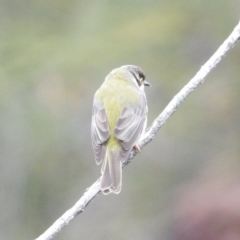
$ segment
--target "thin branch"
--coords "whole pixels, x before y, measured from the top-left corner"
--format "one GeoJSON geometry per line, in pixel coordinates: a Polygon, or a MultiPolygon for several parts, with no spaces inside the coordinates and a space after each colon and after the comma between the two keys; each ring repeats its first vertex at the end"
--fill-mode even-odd
{"type": "MultiPolygon", "coordinates": [[[[166,107],[163,111],[155,120],[146,132],[144,136],[138,144],[140,148],[142,148],[151,141],[152,141],[158,131],[162,126],[178,108],[181,104],[192,91],[199,85],[204,82],[205,79],[208,74],[222,59],[236,43],[240,38],[240,21],[233,31],[229,36],[212,56],[201,68],[194,77],[190,80],[188,84],[184,86],[181,90],[171,101],[166,107]]],[[[57,220],[40,236],[35,240],[49,240],[53,238],[57,233],[59,233],[64,226],[68,225],[68,223],[84,210],[94,197],[101,193],[100,188],[100,182],[101,178],[99,178],[91,187],[87,189],[81,198],[77,201],[75,205],[67,211],[57,220]]],[[[126,166],[137,153],[135,150],[132,150],[128,158],[124,163],[123,166],[126,166]]]]}

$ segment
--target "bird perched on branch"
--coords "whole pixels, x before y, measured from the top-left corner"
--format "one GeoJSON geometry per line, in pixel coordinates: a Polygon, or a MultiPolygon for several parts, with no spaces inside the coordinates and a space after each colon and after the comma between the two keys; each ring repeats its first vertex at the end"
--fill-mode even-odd
{"type": "Polygon", "coordinates": [[[144,90],[144,86],[151,86],[145,79],[145,76],[143,72],[139,67],[132,65],[126,65],[112,70],[107,76],[104,82],[94,95],[91,130],[91,135],[93,148],[96,162],[98,165],[103,162],[101,170],[102,175],[101,184],[101,189],[104,194],[113,193],[117,194],[121,191],[122,181],[122,162],[127,158],[129,153],[134,146],[140,152],[137,142],[144,131],[146,127],[148,110],[146,96],[144,90]]]}

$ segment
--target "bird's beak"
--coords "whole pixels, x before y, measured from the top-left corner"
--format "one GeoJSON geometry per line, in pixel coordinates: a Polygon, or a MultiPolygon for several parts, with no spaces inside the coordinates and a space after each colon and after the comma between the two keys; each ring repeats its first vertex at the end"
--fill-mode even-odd
{"type": "Polygon", "coordinates": [[[144,86],[150,86],[151,88],[151,84],[144,80],[144,86]]]}

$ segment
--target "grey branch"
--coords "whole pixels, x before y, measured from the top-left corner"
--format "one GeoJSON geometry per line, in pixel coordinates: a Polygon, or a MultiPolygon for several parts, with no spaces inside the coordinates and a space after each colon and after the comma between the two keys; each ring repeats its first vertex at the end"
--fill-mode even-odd
{"type": "MultiPolygon", "coordinates": [[[[145,133],[143,137],[138,144],[140,148],[142,148],[151,141],[152,141],[158,131],[162,126],[178,108],[181,104],[192,91],[199,85],[204,82],[205,79],[208,74],[223,58],[236,43],[240,38],[240,21],[238,24],[229,36],[212,56],[201,68],[197,73],[181,90],[170,102],[159,116],[155,120],[145,133]]],[[[53,238],[58,233],[59,233],[64,226],[68,225],[68,223],[84,210],[94,197],[101,193],[100,186],[100,182],[101,178],[99,178],[92,186],[88,188],[80,199],[76,203],[72,208],[67,211],[57,220],[40,236],[35,240],[49,240],[53,238]]],[[[124,162],[123,166],[127,165],[131,160],[137,153],[134,149],[129,155],[128,159],[124,162]]]]}

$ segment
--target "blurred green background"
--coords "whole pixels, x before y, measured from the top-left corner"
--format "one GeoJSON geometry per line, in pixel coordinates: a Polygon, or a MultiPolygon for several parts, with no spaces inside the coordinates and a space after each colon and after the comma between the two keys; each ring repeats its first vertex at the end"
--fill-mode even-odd
{"type": "MultiPolygon", "coordinates": [[[[146,89],[149,108],[149,124],[153,121],[173,97],[194,75],[230,33],[239,20],[240,0],[219,1],[187,0],[178,1],[154,0],[147,1],[139,0],[128,1],[40,0],[0,0],[0,202],[0,239],[34,239],[47,229],[51,224],[76,202],[83,193],[100,175],[100,167],[96,166],[91,145],[90,134],[91,111],[93,95],[108,73],[114,68],[127,64],[135,64],[142,68],[153,87],[146,89]]],[[[218,191],[217,200],[229,195],[225,192],[230,188],[240,187],[240,107],[240,43],[239,43],[207,78],[206,82],[193,93],[160,131],[153,141],[145,148],[123,172],[123,189],[119,195],[98,196],[87,208],[85,212],[71,222],[55,239],[92,239],[118,240],[123,239],[198,239],[194,233],[189,237],[189,232],[195,232],[186,228],[199,207],[198,203],[208,202],[204,206],[212,206],[210,194],[218,191]],[[184,210],[192,205],[192,211],[184,210]]],[[[225,228],[217,225],[221,233],[225,228]]],[[[240,203],[240,193],[238,198],[233,194],[240,203]]]]}

